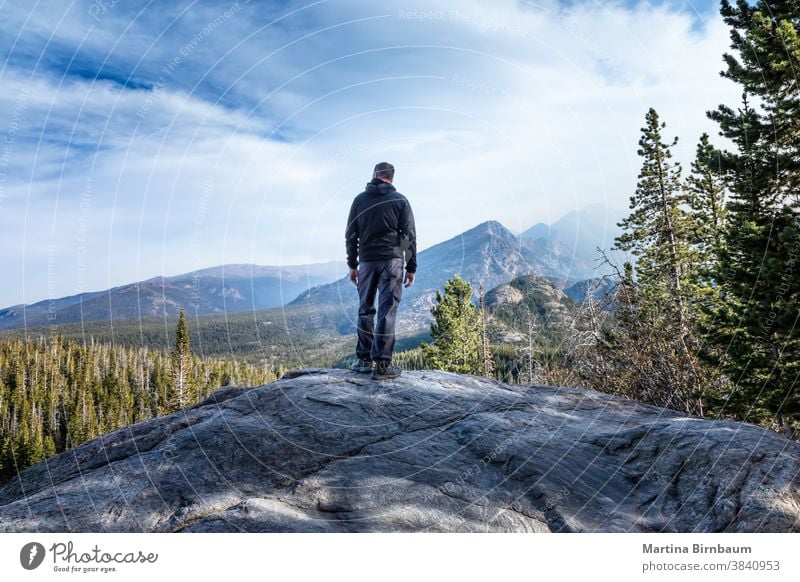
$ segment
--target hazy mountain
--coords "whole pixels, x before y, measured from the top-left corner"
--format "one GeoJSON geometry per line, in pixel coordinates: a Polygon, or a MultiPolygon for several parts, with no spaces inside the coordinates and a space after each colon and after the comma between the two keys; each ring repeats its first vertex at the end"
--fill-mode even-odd
{"type": "Polygon", "coordinates": [[[459,235],[425,250],[418,255],[418,276],[410,291],[409,296],[418,296],[432,290],[441,289],[445,281],[457,274],[472,283],[476,291],[481,283],[488,290],[519,275],[538,270],[534,259],[517,237],[497,221],[487,221],[459,235]]]}
{"type": "Polygon", "coordinates": [[[595,203],[569,212],[552,224],[538,223],[520,234],[520,238],[538,258],[543,274],[554,277],[563,277],[564,281],[577,281],[596,277],[612,272],[607,266],[600,263],[596,247],[600,247],[621,264],[619,253],[610,253],[610,249],[620,232],[617,223],[628,215],[628,211],[609,207],[601,203],[595,203]]]}
{"type": "Polygon", "coordinates": [[[213,267],[168,277],[159,276],[139,282],[118,286],[105,291],[83,293],[67,297],[41,301],[27,306],[21,305],[0,309],[0,329],[66,323],[124,319],[177,314],[182,305],[188,313],[199,315],[230,313],[281,306],[308,288],[330,281],[344,272],[344,263],[335,261],[320,264],[284,266],[265,266],[246,264],[232,264],[213,267]]]}
{"type": "MultiPolygon", "coordinates": [[[[430,311],[435,291],[442,288],[445,282],[457,274],[471,283],[476,292],[482,281],[486,290],[520,275],[538,271],[538,266],[522,241],[497,221],[487,221],[457,236],[419,252],[417,257],[418,267],[417,278],[411,288],[403,289],[403,303],[398,322],[399,330],[415,329],[430,321],[430,311]]],[[[338,281],[307,290],[288,305],[295,307],[305,306],[312,314],[314,309],[324,306],[335,306],[353,323],[357,300],[357,291],[348,278],[344,277],[338,281]]]]}
{"type": "MultiPolygon", "coordinates": [[[[411,289],[405,289],[398,324],[401,331],[418,328],[431,321],[430,308],[433,304],[435,291],[443,288],[445,282],[456,274],[470,282],[476,292],[482,282],[486,291],[523,275],[538,275],[547,279],[558,289],[566,289],[585,279],[595,278],[609,272],[607,266],[598,267],[596,247],[610,248],[619,229],[613,223],[618,219],[615,213],[598,203],[569,213],[551,225],[536,225],[517,236],[497,221],[487,221],[457,236],[419,252],[417,279],[411,289]]],[[[334,306],[353,322],[357,297],[356,289],[345,276],[337,281],[310,289],[291,302],[292,306],[305,306],[311,310],[325,306],[334,306]]],[[[575,298],[580,300],[580,288],[574,290],[575,298]]]]}

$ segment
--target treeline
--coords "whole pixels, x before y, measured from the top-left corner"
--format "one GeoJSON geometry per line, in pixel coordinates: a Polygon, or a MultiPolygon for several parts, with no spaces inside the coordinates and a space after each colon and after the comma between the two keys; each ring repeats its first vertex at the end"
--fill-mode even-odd
{"type": "Polygon", "coordinates": [[[40,337],[36,340],[0,339],[0,482],[5,481],[27,466],[118,428],[173,411],[202,399],[222,385],[258,385],[272,381],[285,371],[280,367],[257,366],[241,361],[199,357],[187,352],[178,355],[176,368],[176,354],[147,348],[120,347],[107,343],[81,343],[61,337],[40,337]]]}

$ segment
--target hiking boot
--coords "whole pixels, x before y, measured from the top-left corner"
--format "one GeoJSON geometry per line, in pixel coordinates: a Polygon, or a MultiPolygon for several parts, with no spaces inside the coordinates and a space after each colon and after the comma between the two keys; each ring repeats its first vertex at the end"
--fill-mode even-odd
{"type": "Polygon", "coordinates": [[[353,363],[350,369],[353,371],[360,373],[367,373],[371,372],[373,368],[371,360],[361,359],[353,363]]]}
{"type": "Polygon", "coordinates": [[[376,367],[372,372],[372,379],[376,380],[396,378],[401,375],[401,370],[399,367],[392,365],[390,361],[385,361],[381,360],[376,363],[376,367]]]}

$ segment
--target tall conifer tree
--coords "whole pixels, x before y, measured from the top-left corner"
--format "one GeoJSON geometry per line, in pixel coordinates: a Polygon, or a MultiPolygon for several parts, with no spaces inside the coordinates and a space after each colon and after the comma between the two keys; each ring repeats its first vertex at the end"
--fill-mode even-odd
{"type": "Polygon", "coordinates": [[[689,243],[691,223],[684,207],[685,194],[681,184],[681,168],[679,162],[673,162],[671,149],[677,142],[677,136],[670,144],[662,141],[662,131],[667,124],[660,121],[656,111],[651,107],[646,115],[646,125],[641,130],[638,153],[643,159],[635,193],[630,200],[631,214],[618,225],[624,230],[615,241],[615,249],[631,252],[636,259],[636,279],[651,306],[678,323],[681,339],[689,332],[687,309],[687,278],[695,257],[689,243]]]}
{"type": "Polygon", "coordinates": [[[193,400],[187,380],[187,372],[189,363],[190,351],[188,325],[187,327],[184,310],[181,308],[176,328],[176,339],[174,351],[172,353],[172,365],[173,387],[174,391],[173,398],[173,408],[181,408],[193,400]]]}
{"type": "Polygon", "coordinates": [[[698,143],[690,174],[684,184],[691,216],[690,242],[696,254],[696,259],[691,266],[687,282],[692,287],[690,291],[693,301],[690,307],[691,315],[699,330],[712,323],[704,319],[715,307],[719,300],[719,287],[716,283],[714,272],[724,244],[724,231],[727,219],[727,210],[725,205],[726,187],[720,168],[719,154],[711,143],[707,133],[703,133],[698,143]]]}
{"type": "Polygon", "coordinates": [[[638,153],[643,159],[634,195],[630,199],[631,214],[619,223],[622,232],[615,241],[615,249],[630,252],[634,260],[625,262],[616,291],[617,308],[614,326],[595,347],[593,355],[609,364],[607,390],[656,404],[693,412],[703,412],[702,392],[705,388],[703,372],[696,356],[697,342],[691,308],[695,299],[692,272],[697,261],[696,252],[691,243],[692,222],[687,210],[686,191],[682,185],[680,164],[672,161],[671,148],[678,142],[676,137],[669,143],[663,142],[662,131],[666,126],[652,107],[645,116],[646,124],[641,129],[638,153]]]}
{"type": "Polygon", "coordinates": [[[731,47],[735,53],[722,56],[728,68],[720,74],[742,86],[742,104],[736,110],[723,104],[707,115],[719,124],[720,134],[732,140],[735,150],[718,152],[722,171],[730,185],[727,226],[714,277],[721,297],[707,318],[714,323],[706,332],[709,342],[717,348],[708,357],[727,375],[731,385],[720,404],[720,410],[754,422],[768,422],[790,435],[800,427],[800,397],[797,385],[800,368],[800,248],[800,87],[797,80],[800,69],[800,2],[760,0],[752,6],[741,0],[734,6],[723,0],[720,12],[730,28],[731,47]]]}

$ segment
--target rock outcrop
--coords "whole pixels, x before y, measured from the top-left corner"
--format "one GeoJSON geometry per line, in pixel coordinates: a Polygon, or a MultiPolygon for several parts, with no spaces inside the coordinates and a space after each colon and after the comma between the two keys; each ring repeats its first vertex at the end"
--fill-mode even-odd
{"type": "Polygon", "coordinates": [[[354,532],[358,531],[669,532],[800,532],[800,444],[758,427],[738,422],[706,420],[584,389],[509,385],[470,376],[428,371],[406,372],[397,380],[378,382],[345,370],[313,369],[291,372],[277,382],[254,388],[225,387],[197,405],[111,433],[35,465],[0,487],[0,531],[47,532],[354,532]]]}
{"type": "Polygon", "coordinates": [[[517,277],[509,282],[491,289],[486,295],[486,305],[488,309],[489,334],[493,342],[500,343],[527,342],[531,328],[535,330],[538,337],[543,333],[554,344],[561,344],[575,327],[576,306],[570,298],[551,281],[540,275],[530,274],[517,277]]]}

